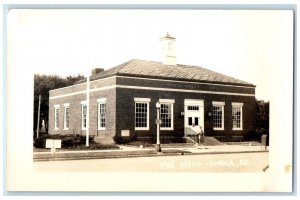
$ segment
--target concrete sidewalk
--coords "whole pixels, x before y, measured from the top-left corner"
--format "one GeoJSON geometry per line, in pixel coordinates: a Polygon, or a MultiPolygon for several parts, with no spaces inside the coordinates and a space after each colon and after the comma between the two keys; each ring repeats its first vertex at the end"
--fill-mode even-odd
{"type": "Polygon", "coordinates": [[[235,145],[229,145],[207,146],[201,146],[201,145],[190,147],[162,147],[162,153],[157,153],[154,148],[142,148],[125,146],[119,145],[120,149],[116,150],[102,150],[68,151],[57,151],[53,153],[49,151],[47,152],[33,152],[33,160],[36,161],[68,160],[91,159],[119,158],[134,157],[164,156],[187,155],[215,154],[243,153],[268,152],[268,147],[266,150],[264,146],[257,146],[235,145]]]}

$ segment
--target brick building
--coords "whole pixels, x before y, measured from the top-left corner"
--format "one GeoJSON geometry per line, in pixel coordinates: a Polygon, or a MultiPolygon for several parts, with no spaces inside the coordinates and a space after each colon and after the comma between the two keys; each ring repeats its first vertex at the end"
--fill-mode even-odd
{"type": "MultiPolygon", "coordinates": [[[[213,136],[221,140],[239,140],[255,129],[255,86],[249,83],[197,66],[184,65],[176,63],[175,46],[175,39],[168,34],[161,39],[163,53],[162,62],[147,61],[134,59],[120,65],[107,70],[99,69],[94,70],[90,78],[89,123],[89,134],[94,135],[97,141],[110,142],[118,141],[139,140],[156,141],[156,124],[157,112],[156,103],[159,102],[160,120],[160,137],[162,142],[177,142],[186,137],[199,133],[201,126],[206,136],[213,136]]],[[[49,100],[49,134],[86,134],[87,111],[86,100],[86,79],[79,83],[71,86],[57,89],[50,91],[49,100]]]]}

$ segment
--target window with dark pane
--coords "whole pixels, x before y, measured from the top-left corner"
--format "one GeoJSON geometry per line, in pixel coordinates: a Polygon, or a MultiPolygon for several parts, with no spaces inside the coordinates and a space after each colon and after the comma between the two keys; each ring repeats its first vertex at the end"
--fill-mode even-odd
{"type": "Polygon", "coordinates": [[[195,126],[198,126],[199,124],[199,118],[197,117],[195,117],[195,126]]]}
{"type": "Polygon", "coordinates": [[[65,107],[65,122],[64,126],[66,126],[63,128],[68,129],[69,127],[69,107],[65,107]]]}
{"type": "Polygon", "coordinates": [[[171,111],[172,107],[172,104],[161,104],[160,115],[162,121],[161,126],[163,128],[171,128],[172,126],[172,109],[171,111]]]}
{"type": "Polygon", "coordinates": [[[59,127],[59,113],[60,109],[59,108],[55,108],[55,129],[58,129],[59,127]]]}
{"type": "Polygon", "coordinates": [[[82,105],[82,128],[86,128],[87,113],[87,106],[86,105],[82,105]]]}
{"type": "Polygon", "coordinates": [[[193,110],[198,111],[199,110],[199,106],[189,106],[188,105],[187,110],[193,110]]]}
{"type": "Polygon", "coordinates": [[[190,117],[189,116],[188,121],[189,126],[192,126],[192,117],[190,117]]]}
{"type": "Polygon", "coordinates": [[[99,119],[98,124],[99,128],[105,128],[106,124],[105,125],[106,119],[106,103],[99,103],[98,110],[99,108],[98,113],[98,121],[99,119]]]}
{"type": "Polygon", "coordinates": [[[213,106],[213,127],[216,128],[222,128],[223,124],[222,126],[223,122],[222,121],[223,119],[222,114],[223,116],[222,106],[213,106]]]}
{"type": "Polygon", "coordinates": [[[147,115],[148,117],[147,103],[137,103],[136,101],[135,106],[136,106],[135,109],[136,113],[135,111],[135,127],[140,128],[145,128],[149,127],[147,125],[147,115]]]}
{"type": "Polygon", "coordinates": [[[232,107],[232,122],[233,128],[241,128],[241,109],[243,108],[239,107],[232,107]]]}

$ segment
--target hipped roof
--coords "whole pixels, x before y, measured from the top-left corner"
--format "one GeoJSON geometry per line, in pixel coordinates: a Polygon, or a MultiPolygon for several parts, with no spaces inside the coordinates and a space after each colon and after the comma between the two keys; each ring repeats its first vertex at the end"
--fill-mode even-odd
{"type": "Polygon", "coordinates": [[[128,76],[143,77],[160,79],[183,80],[202,82],[218,83],[227,84],[238,85],[242,85],[255,86],[252,84],[232,77],[216,72],[212,71],[202,67],[190,65],[176,64],[178,65],[167,65],[160,62],[152,61],[148,61],[142,60],[134,59],[129,61],[95,75],[90,79],[94,80],[106,77],[115,75],[124,76],[128,76]]]}

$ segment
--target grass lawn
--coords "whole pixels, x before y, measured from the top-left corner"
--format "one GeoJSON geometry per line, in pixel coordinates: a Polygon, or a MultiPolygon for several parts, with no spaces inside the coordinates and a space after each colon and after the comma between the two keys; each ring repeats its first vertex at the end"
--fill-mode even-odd
{"type": "MultiPolygon", "coordinates": [[[[108,150],[113,149],[118,150],[119,148],[119,146],[117,145],[111,144],[113,145],[106,145],[95,143],[90,143],[88,147],[84,144],[79,145],[75,146],[71,146],[63,148],[57,149],[55,150],[58,151],[72,151],[89,150],[108,150]]],[[[50,152],[51,150],[52,149],[44,148],[39,148],[33,147],[33,151],[36,152],[50,152]]]]}
{"type": "Polygon", "coordinates": [[[142,144],[143,148],[154,148],[155,146],[156,145],[151,143],[140,141],[132,141],[129,143],[127,143],[123,145],[128,146],[140,147],[142,144]]]}
{"type": "MultiPolygon", "coordinates": [[[[143,148],[155,148],[156,144],[148,143],[150,142],[136,141],[132,141],[132,142],[124,144],[125,146],[140,147],[142,144],[143,146],[143,148]]],[[[187,143],[181,142],[183,143],[161,143],[161,146],[164,147],[175,147],[182,146],[191,147],[196,144],[192,143],[185,142],[187,143]]],[[[203,145],[208,146],[221,145],[223,144],[216,140],[215,140],[210,137],[205,137],[204,143],[200,143],[203,145]]]]}
{"type": "Polygon", "coordinates": [[[94,141],[94,137],[92,136],[89,137],[89,144],[88,148],[85,144],[86,144],[86,138],[84,135],[74,134],[65,134],[67,135],[59,134],[55,134],[51,135],[47,134],[41,134],[39,138],[34,138],[33,141],[34,148],[33,151],[36,152],[48,152],[52,150],[45,148],[47,139],[54,139],[61,140],[61,146],[62,148],[56,150],[59,151],[72,151],[77,150],[75,151],[82,150],[104,150],[115,149],[119,149],[119,146],[114,144],[101,144],[97,143],[94,141]]]}

